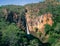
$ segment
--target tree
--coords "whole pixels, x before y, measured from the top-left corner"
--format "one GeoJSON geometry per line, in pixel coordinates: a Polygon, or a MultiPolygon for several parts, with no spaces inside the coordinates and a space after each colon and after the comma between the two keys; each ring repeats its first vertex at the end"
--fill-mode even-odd
{"type": "Polygon", "coordinates": [[[45,24],[45,30],[46,34],[50,33],[48,32],[51,31],[51,26],[47,24],[45,24]]]}
{"type": "Polygon", "coordinates": [[[34,40],[30,40],[29,44],[30,43],[31,44],[27,46],[39,46],[39,42],[38,39],[32,39],[34,40]]]}
{"type": "Polygon", "coordinates": [[[15,46],[16,43],[17,43],[17,41],[18,41],[19,37],[17,36],[17,33],[19,33],[19,28],[17,26],[15,26],[15,24],[11,24],[9,26],[7,26],[7,28],[3,30],[2,33],[3,35],[2,35],[2,42],[4,42],[3,44],[9,44],[9,46],[15,46]],[[5,42],[4,41],[5,41],[5,42]]]}

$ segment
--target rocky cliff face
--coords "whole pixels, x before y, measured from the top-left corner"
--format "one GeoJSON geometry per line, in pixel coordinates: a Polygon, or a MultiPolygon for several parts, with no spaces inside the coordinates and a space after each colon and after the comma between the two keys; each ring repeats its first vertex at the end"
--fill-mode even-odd
{"type": "Polygon", "coordinates": [[[29,32],[31,32],[29,33],[36,37],[40,39],[40,41],[45,42],[43,43],[47,42],[47,40],[49,36],[50,35],[46,35],[45,37],[45,33],[46,34],[44,30],[45,28],[45,24],[49,24],[51,27],[53,23],[52,16],[52,14],[50,13],[45,13],[41,15],[38,15],[40,9],[36,7],[30,8],[31,7],[26,7],[26,10],[22,12],[21,16],[20,16],[15,12],[9,11],[8,13],[7,9],[4,10],[5,18],[5,19],[11,23],[13,22],[17,24],[18,27],[24,30],[28,29],[26,27],[28,27],[29,32]],[[27,23],[27,26],[26,25],[27,23]]]}
{"type": "Polygon", "coordinates": [[[45,34],[45,30],[44,32],[45,26],[45,24],[49,24],[51,27],[53,23],[52,16],[52,14],[48,13],[43,14],[38,16],[36,16],[39,11],[39,9],[32,9],[32,10],[28,8],[30,7],[26,7],[27,12],[24,14],[26,14],[25,17],[26,15],[26,20],[30,34],[31,34],[36,37],[40,39],[42,42],[46,42],[48,37],[50,36],[48,35],[44,36],[45,34]],[[35,10],[36,13],[31,15],[31,12],[34,13],[31,11],[35,10]],[[45,38],[44,40],[42,39],[45,38]]]}
{"type": "Polygon", "coordinates": [[[5,20],[11,23],[16,23],[18,27],[24,30],[26,30],[26,23],[24,14],[26,13],[22,12],[21,15],[17,15],[19,14],[13,11],[8,11],[5,7],[3,10],[5,20]]]}

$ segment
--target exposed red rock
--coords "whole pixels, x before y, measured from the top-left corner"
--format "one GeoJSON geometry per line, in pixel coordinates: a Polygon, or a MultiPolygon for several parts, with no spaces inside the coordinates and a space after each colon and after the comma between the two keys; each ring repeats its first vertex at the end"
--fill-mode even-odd
{"type": "MultiPolygon", "coordinates": [[[[46,13],[42,15],[39,16],[33,15],[30,14],[31,10],[29,12],[29,9],[27,7],[26,19],[28,25],[29,31],[32,35],[40,39],[41,41],[41,37],[40,34],[37,33],[42,33],[42,35],[45,35],[45,31],[44,30],[45,26],[43,25],[48,24],[51,26],[52,26],[53,22],[52,18],[52,14],[48,13],[46,13]]],[[[44,37],[47,38],[49,36],[44,37]]],[[[38,12],[39,12],[39,11],[38,10],[38,12]]]]}

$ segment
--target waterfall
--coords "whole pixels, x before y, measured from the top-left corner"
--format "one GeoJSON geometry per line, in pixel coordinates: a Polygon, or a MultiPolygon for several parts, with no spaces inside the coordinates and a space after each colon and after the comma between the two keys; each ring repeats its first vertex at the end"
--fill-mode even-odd
{"type": "Polygon", "coordinates": [[[30,34],[29,31],[27,23],[26,26],[27,27],[26,30],[27,34],[30,34]]]}

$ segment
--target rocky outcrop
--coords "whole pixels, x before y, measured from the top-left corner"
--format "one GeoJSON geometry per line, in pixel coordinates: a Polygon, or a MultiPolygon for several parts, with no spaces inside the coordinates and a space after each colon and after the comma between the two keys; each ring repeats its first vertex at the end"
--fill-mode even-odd
{"type": "Polygon", "coordinates": [[[14,12],[11,11],[11,12],[7,14],[7,22],[8,20],[11,24],[13,22],[17,23],[19,18],[18,19],[18,15],[14,12]]]}
{"type": "Polygon", "coordinates": [[[37,16],[36,15],[39,11],[37,8],[37,13],[31,15],[32,10],[27,7],[26,9],[27,11],[25,17],[26,15],[26,23],[27,23],[30,34],[31,34],[36,37],[40,39],[40,41],[45,42],[46,42],[48,37],[50,36],[48,35],[45,36],[45,31],[44,30],[45,26],[43,25],[48,24],[51,26],[52,26],[53,22],[52,18],[52,14],[48,13],[47,13],[37,16]],[[44,40],[42,39],[45,38],[44,40]]]}
{"type": "Polygon", "coordinates": [[[26,13],[22,12],[22,15],[19,16],[16,12],[11,11],[7,11],[7,9],[4,9],[4,16],[5,20],[11,23],[16,23],[18,27],[22,29],[22,30],[26,30],[26,23],[24,14],[26,13]]]}

